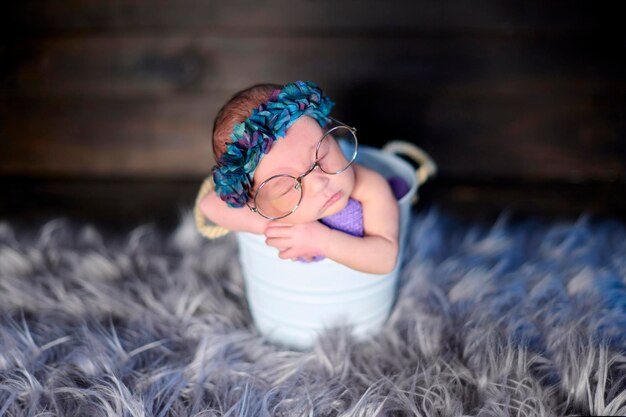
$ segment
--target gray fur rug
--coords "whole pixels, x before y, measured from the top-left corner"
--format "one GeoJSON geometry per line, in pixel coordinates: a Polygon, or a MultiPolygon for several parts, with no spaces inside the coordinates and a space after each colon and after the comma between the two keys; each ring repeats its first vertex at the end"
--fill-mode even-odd
{"type": "Polygon", "coordinates": [[[128,233],[107,235],[103,228],[58,217],[30,229],[0,221],[0,416],[461,416],[552,416],[593,414],[626,415],[626,228],[622,222],[581,216],[577,221],[550,222],[533,219],[514,221],[504,213],[494,224],[465,224],[433,207],[413,215],[397,303],[384,329],[367,341],[355,342],[344,327],[326,332],[311,351],[296,352],[271,344],[256,334],[247,311],[233,237],[208,242],[195,231],[191,210],[182,212],[179,226],[172,233],[159,231],[153,224],[141,225],[128,233]]]}

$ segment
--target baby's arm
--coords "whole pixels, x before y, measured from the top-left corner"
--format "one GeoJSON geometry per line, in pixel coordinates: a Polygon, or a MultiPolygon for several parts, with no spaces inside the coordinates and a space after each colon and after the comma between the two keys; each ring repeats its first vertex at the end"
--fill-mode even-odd
{"type": "Polygon", "coordinates": [[[395,267],[398,253],[399,209],[397,202],[385,178],[376,172],[355,164],[355,188],[351,196],[360,201],[363,207],[364,237],[355,237],[343,232],[331,229],[319,222],[291,225],[272,222],[266,233],[268,244],[279,248],[279,256],[284,259],[295,258],[301,256],[323,255],[356,270],[369,273],[380,274],[390,273],[395,267]]]}
{"type": "Polygon", "coordinates": [[[199,207],[201,212],[212,222],[217,225],[233,231],[240,231],[258,234],[263,234],[269,221],[256,213],[252,212],[248,207],[236,208],[228,207],[226,203],[219,198],[213,189],[200,200],[199,207]]]}
{"type": "Polygon", "coordinates": [[[398,240],[399,226],[399,209],[397,201],[386,179],[377,172],[359,165],[355,165],[355,188],[351,197],[361,202],[363,209],[364,238],[360,238],[335,230],[331,230],[331,236],[326,247],[326,256],[351,268],[365,272],[381,274],[392,272],[396,265],[399,248],[398,240]]]}

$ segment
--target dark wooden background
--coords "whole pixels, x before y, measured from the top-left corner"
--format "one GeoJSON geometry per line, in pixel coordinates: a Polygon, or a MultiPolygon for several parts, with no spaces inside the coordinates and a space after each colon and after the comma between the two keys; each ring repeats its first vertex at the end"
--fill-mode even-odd
{"type": "Polygon", "coordinates": [[[626,32],[618,11],[597,3],[563,2],[319,0],[211,1],[184,0],[54,1],[23,0],[2,5],[0,66],[0,218],[38,219],[58,215],[130,225],[143,221],[174,224],[181,209],[192,204],[198,186],[211,168],[210,132],[217,109],[235,92],[257,82],[287,83],[299,79],[316,81],[335,102],[334,116],[357,127],[362,143],[379,146],[392,139],[410,140],[429,152],[439,165],[439,176],[421,189],[422,205],[437,204],[465,215],[492,216],[506,208],[525,213],[576,216],[583,212],[626,217],[626,32]]]}

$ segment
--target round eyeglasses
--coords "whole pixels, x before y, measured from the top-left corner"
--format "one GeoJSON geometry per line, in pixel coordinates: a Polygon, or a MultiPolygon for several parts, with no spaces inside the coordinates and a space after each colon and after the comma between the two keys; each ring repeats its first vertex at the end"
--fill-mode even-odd
{"type": "Polygon", "coordinates": [[[262,182],[253,197],[254,206],[247,205],[251,210],[270,220],[275,220],[283,218],[294,212],[300,204],[302,199],[302,179],[316,168],[327,174],[332,175],[338,174],[346,170],[356,158],[358,145],[356,134],[356,128],[348,126],[330,117],[331,124],[317,144],[315,150],[315,161],[305,173],[297,177],[286,174],[275,175],[262,182]]]}

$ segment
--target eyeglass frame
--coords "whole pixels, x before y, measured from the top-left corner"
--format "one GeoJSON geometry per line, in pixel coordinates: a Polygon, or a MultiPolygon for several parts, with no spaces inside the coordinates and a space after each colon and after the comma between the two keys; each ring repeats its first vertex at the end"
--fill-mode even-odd
{"type": "Polygon", "coordinates": [[[356,158],[358,151],[358,139],[356,135],[356,128],[348,125],[338,120],[328,116],[329,119],[338,124],[338,125],[326,131],[317,143],[315,153],[315,161],[311,167],[303,174],[297,177],[287,174],[276,174],[264,180],[256,190],[252,199],[254,203],[254,207],[246,203],[246,204],[251,211],[269,220],[276,220],[284,218],[295,212],[299,206],[303,197],[302,186],[302,179],[313,171],[317,166],[323,172],[328,175],[336,175],[342,173],[350,167],[356,158]],[[270,181],[279,177],[288,177],[294,179],[296,182],[296,189],[300,192],[300,196],[294,208],[289,212],[284,215],[276,217],[270,217],[265,215],[258,210],[258,206],[256,199],[260,190],[270,181]],[[324,170],[319,163],[318,153],[322,142],[330,132],[331,132],[341,127],[347,127],[351,132],[355,141],[355,151],[351,159],[344,168],[336,172],[329,173],[324,170]]]}

